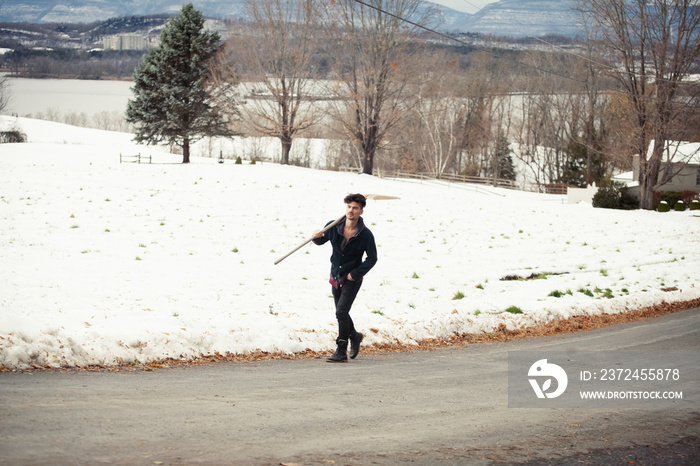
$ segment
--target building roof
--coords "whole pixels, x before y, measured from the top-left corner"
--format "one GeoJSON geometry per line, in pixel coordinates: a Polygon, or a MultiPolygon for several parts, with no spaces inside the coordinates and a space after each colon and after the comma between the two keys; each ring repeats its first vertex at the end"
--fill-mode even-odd
{"type": "MultiPolygon", "coordinates": [[[[700,165],[700,143],[696,142],[668,141],[666,144],[666,150],[667,152],[664,156],[663,161],[667,161],[669,157],[673,163],[686,163],[696,165],[700,165]]],[[[653,141],[649,148],[648,156],[651,155],[655,142],[653,141]]]]}

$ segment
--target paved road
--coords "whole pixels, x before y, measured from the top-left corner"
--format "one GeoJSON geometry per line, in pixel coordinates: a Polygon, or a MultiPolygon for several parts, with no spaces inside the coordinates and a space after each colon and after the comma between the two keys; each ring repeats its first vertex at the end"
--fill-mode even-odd
{"type": "Polygon", "coordinates": [[[0,464],[16,465],[121,464],[135,465],[170,464],[298,464],[309,465],[346,464],[559,464],[700,464],[700,406],[682,409],[508,409],[507,390],[507,352],[521,350],[700,350],[700,308],[648,320],[568,335],[446,349],[429,352],[365,355],[347,364],[328,364],[321,360],[275,361],[166,369],[152,372],[88,373],[0,373],[0,464]]]}

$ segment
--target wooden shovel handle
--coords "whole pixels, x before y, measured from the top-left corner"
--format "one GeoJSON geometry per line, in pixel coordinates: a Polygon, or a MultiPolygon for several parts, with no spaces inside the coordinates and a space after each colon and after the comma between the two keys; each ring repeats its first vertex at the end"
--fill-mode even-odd
{"type": "MultiPolygon", "coordinates": [[[[275,261],[274,264],[275,266],[310,242],[315,238],[311,237],[302,243],[286,254],[275,261]]],[[[323,228],[320,232],[323,233],[336,225],[345,218],[345,214],[323,228]]]]}

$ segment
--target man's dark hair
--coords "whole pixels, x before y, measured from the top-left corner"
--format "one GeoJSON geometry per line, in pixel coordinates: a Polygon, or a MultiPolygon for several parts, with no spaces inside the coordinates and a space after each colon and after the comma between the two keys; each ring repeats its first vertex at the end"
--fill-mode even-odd
{"type": "Polygon", "coordinates": [[[360,194],[348,194],[344,199],[344,203],[347,204],[354,202],[356,202],[361,205],[362,210],[366,205],[366,199],[364,195],[360,194]]]}

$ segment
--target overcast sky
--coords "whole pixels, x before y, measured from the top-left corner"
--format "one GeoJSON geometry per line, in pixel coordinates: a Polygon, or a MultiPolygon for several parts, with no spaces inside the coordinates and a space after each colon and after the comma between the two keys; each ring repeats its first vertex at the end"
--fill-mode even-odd
{"type": "Polygon", "coordinates": [[[432,2],[449,7],[456,10],[465,12],[470,13],[475,13],[486,5],[492,3],[498,0],[431,0],[432,2]]]}

